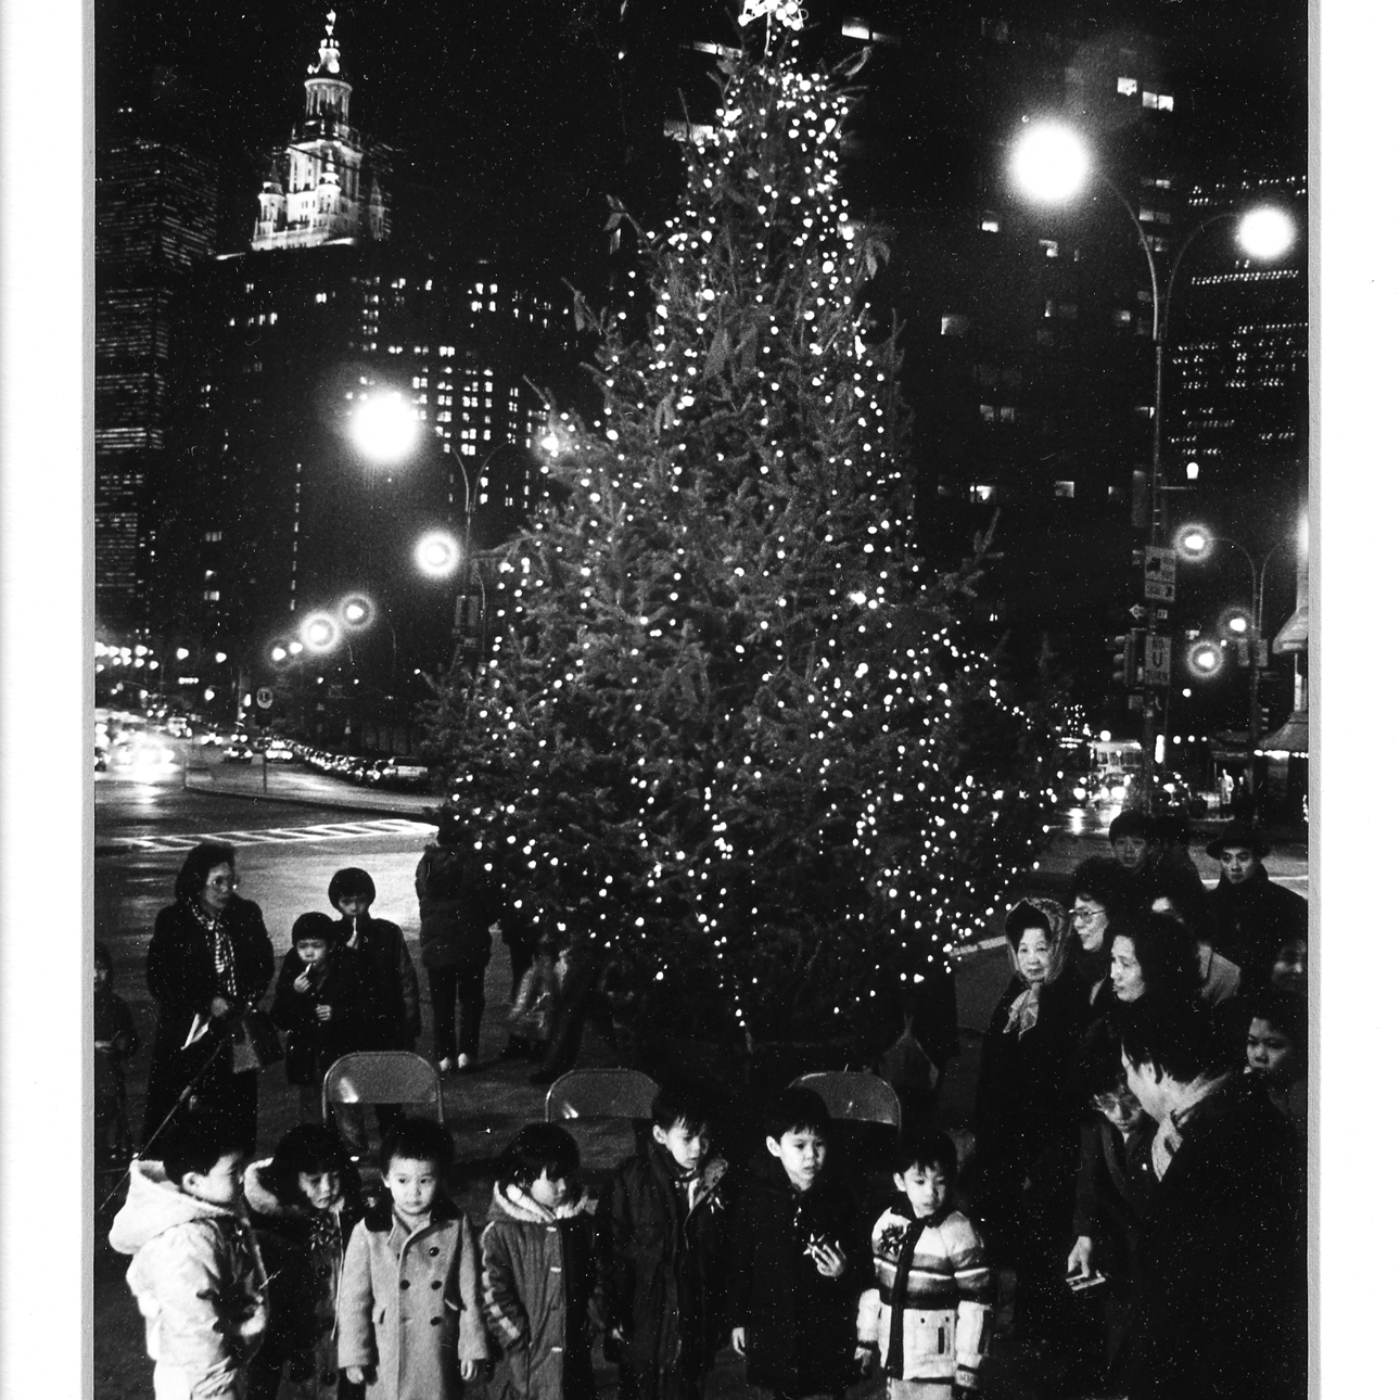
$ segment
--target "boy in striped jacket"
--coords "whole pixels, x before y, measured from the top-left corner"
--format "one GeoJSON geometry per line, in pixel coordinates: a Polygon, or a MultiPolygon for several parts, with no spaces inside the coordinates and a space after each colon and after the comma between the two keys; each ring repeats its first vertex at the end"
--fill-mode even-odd
{"type": "Polygon", "coordinates": [[[862,1294],[857,1315],[858,1342],[867,1374],[873,1368],[877,1351],[886,1376],[888,1400],[950,1400],[977,1389],[979,1366],[988,1349],[992,1327],[994,1282],[982,1240],[971,1220],[950,1206],[958,1169],[955,1146],[945,1133],[915,1133],[900,1145],[895,1161],[894,1183],[901,1197],[879,1217],[871,1234],[876,1285],[862,1294]]]}

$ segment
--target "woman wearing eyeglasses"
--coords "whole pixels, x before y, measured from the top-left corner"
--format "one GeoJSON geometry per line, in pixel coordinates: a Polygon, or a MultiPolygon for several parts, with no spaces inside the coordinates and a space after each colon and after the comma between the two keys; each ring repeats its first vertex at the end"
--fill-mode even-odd
{"type": "Polygon", "coordinates": [[[255,1145],[258,1105],[256,1072],[234,1073],[231,1030],[239,1013],[258,1003],[268,988],[274,972],[273,948],[258,905],[236,894],[235,850],[230,846],[203,842],[188,853],[174,885],[175,902],[158,913],[146,960],[147,982],[158,1009],[143,1130],[144,1155],[160,1152],[151,1142],[193,1080],[193,1101],[203,1111],[222,1114],[235,1123],[250,1152],[255,1145]]]}

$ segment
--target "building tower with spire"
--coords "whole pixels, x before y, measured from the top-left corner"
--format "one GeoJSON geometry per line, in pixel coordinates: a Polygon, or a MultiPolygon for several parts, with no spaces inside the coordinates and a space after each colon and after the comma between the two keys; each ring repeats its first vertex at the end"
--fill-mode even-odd
{"type": "Polygon", "coordinates": [[[380,161],[349,122],[352,85],[344,76],[339,43],[335,36],[336,12],[328,11],[315,63],[309,64],[303,115],[285,149],[273,158],[258,196],[258,212],[251,243],[253,252],[315,247],[331,243],[381,242],[389,233],[388,209],[376,168],[380,161]]]}

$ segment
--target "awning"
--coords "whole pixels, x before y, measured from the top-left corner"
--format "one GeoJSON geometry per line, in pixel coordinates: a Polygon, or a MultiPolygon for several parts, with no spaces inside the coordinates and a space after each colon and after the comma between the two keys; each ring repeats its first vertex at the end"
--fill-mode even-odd
{"type": "Polygon", "coordinates": [[[1308,709],[1294,711],[1280,727],[1259,739],[1256,752],[1269,754],[1285,754],[1307,756],[1309,751],[1308,718],[1308,709]]]}
{"type": "Polygon", "coordinates": [[[1301,652],[1308,650],[1309,618],[1308,602],[1304,600],[1297,608],[1274,638],[1271,649],[1275,655],[1301,652]]]}

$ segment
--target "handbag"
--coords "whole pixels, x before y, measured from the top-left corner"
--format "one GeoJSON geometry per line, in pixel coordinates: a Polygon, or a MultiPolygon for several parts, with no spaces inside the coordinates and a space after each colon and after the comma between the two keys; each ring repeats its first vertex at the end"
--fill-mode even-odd
{"type": "Polygon", "coordinates": [[[279,1032],[267,1012],[255,1007],[250,1007],[241,1013],[232,1029],[231,1066],[232,1072],[237,1073],[259,1070],[280,1062],[285,1056],[279,1032]]]}

